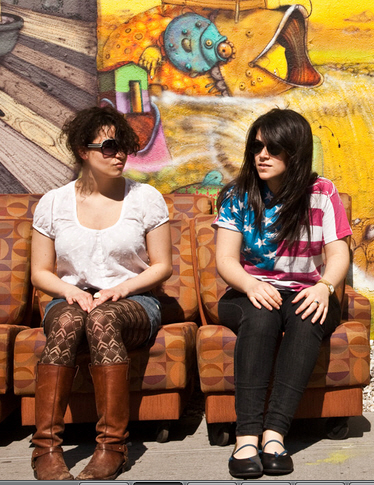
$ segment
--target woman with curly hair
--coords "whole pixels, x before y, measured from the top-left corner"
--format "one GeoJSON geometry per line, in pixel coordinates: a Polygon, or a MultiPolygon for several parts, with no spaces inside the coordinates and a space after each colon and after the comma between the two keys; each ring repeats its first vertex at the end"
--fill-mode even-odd
{"type": "Polygon", "coordinates": [[[236,412],[237,416],[236,445],[229,461],[229,470],[232,476],[239,478],[256,478],[263,474],[278,475],[293,472],[292,458],[284,448],[284,439],[316,362],[322,339],[331,334],[340,322],[341,310],[334,288],[342,282],[348,270],[349,254],[346,238],[351,232],[344,208],[335,187],[332,182],[312,172],[313,138],[310,126],[304,117],[290,109],[274,109],[256,119],[248,132],[243,166],[237,178],[222,190],[218,200],[219,214],[214,224],[218,231],[216,259],[218,271],[230,288],[219,301],[219,316],[222,324],[232,329],[237,335],[234,363],[236,412]]]}
{"type": "Polygon", "coordinates": [[[81,172],[78,179],[60,188],[52,190],[41,198],[34,214],[32,246],[32,284],[54,298],[47,306],[43,323],[46,336],[46,344],[37,367],[36,398],[36,430],[32,439],[34,446],[32,464],[36,478],[43,480],[74,480],[64,461],[61,447],[65,413],[76,370],[75,364],[78,348],[83,341],[88,343],[98,419],[97,426],[97,445],[90,461],[76,479],[83,480],[114,480],[127,466],[126,430],[129,418],[129,351],[147,344],[156,333],[161,320],[160,305],[151,290],[171,275],[171,246],[168,210],[163,198],[155,188],[124,178],[122,174],[128,154],[136,154],[139,148],[138,138],[122,114],[110,107],[93,107],[81,111],[64,125],[62,132],[81,172]]]}

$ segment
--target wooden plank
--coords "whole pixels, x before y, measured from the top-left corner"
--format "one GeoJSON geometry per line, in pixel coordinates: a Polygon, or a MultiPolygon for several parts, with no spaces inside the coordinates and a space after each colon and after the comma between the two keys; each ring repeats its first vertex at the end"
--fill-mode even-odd
{"type": "MultiPolygon", "coordinates": [[[[0,120],[0,137],[1,141],[0,162],[30,193],[42,193],[65,184],[72,179],[72,170],[68,167],[57,160],[47,153],[41,148],[28,140],[19,133],[0,120]]],[[[2,185],[0,180],[0,190],[2,185]]]]}
{"type": "Polygon", "coordinates": [[[7,3],[16,3],[19,7],[23,7],[43,13],[50,13],[53,15],[62,15],[67,18],[71,18],[95,21],[97,17],[97,0],[77,0],[73,1],[65,0],[16,0],[2,0],[3,8],[7,8],[7,3]]]}
{"type": "Polygon", "coordinates": [[[3,58],[2,62],[3,66],[29,80],[35,85],[41,87],[46,92],[57,99],[63,104],[79,110],[95,105],[97,100],[96,96],[80,89],[65,81],[47,72],[42,70],[37,67],[22,60],[12,54],[9,54],[3,58]]]}
{"type": "MultiPolygon", "coordinates": [[[[18,75],[0,65],[0,95],[2,100],[2,95],[1,90],[15,100],[55,125],[61,128],[65,120],[76,112],[76,110],[67,106],[48,94],[42,89],[18,75]]],[[[0,107],[4,110],[3,106],[0,101],[0,107]]],[[[8,104],[6,109],[10,109],[8,104]]]]}
{"type": "Polygon", "coordinates": [[[96,57],[91,57],[86,55],[66,48],[62,46],[60,46],[34,38],[26,36],[21,33],[18,39],[17,45],[21,44],[33,50],[44,54],[78,68],[93,76],[97,76],[97,68],[96,57]]]}
{"type": "Polygon", "coordinates": [[[0,97],[1,117],[2,121],[26,138],[40,146],[44,151],[67,166],[72,170],[73,166],[70,154],[67,149],[64,142],[60,137],[60,128],[47,120],[39,116],[29,108],[21,105],[5,93],[0,91],[0,97]]]}
{"type": "MultiPolygon", "coordinates": [[[[16,178],[13,174],[11,174],[0,162],[0,194],[19,193],[28,193],[28,191],[16,178]]],[[[1,157],[1,151],[0,153],[0,159],[1,157]]]]}
{"type": "Polygon", "coordinates": [[[11,54],[24,61],[30,63],[35,67],[48,72],[54,76],[75,86],[90,94],[96,98],[97,94],[97,88],[96,77],[89,74],[82,70],[63,62],[53,58],[48,55],[37,52],[21,44],[17,44],[11,54]]]}
{"type": "Polygon", "coordinates": [[[97,44],[96,22],[88,22],[72,19],[67,19],[46,14],[39,13],[12,5],[7,5],[2,9],[6,12],[21,16],[24,20],[24,25],[22,29],[22,34],[48,42],[63,46],[72,50],[83,53],[89,56],[96,56],[97,44]]]}

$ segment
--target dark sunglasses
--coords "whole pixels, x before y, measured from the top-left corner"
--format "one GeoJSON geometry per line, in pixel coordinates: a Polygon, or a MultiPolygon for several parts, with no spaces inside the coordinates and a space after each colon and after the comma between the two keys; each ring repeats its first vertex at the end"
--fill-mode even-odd
{"type": "Polygon", "coordinates": [[[104,156],[110,157],[114,157],[120,150],[120,149],[115,139],[107,139],[100,143],[92,143],[87,145],[88,148],[100,148],[103,155],[104,156]]]}
{"type": "Polygon", "coordinates": [[[277,156],[281,154],[284,150],[282,146],[274,142],[269,142],[266,146],[262,141],[258,140],[256,140],[251,144],[250,148],[250,152],[255,155],[259,154],[262,150],[266,147],[268,153],[272,156],[277,156]]]}

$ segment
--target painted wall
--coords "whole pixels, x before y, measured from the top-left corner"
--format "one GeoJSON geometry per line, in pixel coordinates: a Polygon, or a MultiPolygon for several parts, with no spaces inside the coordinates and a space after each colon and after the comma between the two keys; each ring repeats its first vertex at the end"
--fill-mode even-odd
{"type": "Polygon", "coordinates": [[[73,168],[59,134],[63,121],[78,109],[95,103],[112,104],[125,113],[141,137],[142,150],[137,157],[130,157],[126,169],[126,176],[155,185],[163,194],[174,191],[216,194],[222,186],[236,174],[241,164],[246,133],[249,125],[259,115],[276,106],[292,108],[302,113],[311,123],[315,140],[314,168],[335,183],[339,190],[351,194],[353,201],[353,268],[349,277],[354,287],[374,301],[374,180],[372,169],[374,110],[373,103],[374,81],[374,0],[302,0],[295,2],[288,0],[177,0],[172,3],[149,0],[20,0],[2,0],[3,18],[7,13],[21,17],[23,22],[14,46],[0,57],[0,191],[5,192],[44,192],[69,180],[73,175],[73,168]]]}

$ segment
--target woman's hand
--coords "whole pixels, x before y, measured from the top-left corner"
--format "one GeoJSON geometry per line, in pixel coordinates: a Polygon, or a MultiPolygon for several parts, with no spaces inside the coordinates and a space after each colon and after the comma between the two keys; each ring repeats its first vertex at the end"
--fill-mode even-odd
{"type": "Polygon", "coordinates": [[[93,308],[93,298],[91,294],[75,286],[71,286],[71,288],[68,288],[65,293],[65,299],[70,305],[74,303],[78,303],[81,308],[85,311],[89,313],[93,308]]]}
{"type": "Polygon", "coordinates": [[[122,298],[126,298],[129,294],[128,288],[123,284],[122,284],[115,287],[103,290],[101,290],[94,294],[93,298],[93,302],[91,310],[95,308],[101,304],[109,300],[113,301],[117,301],[122,298]]]}
{"type": "Polygon", "coordinates": [[[301,318],[305,319],[314,312],[311,322],[314,324],[320,319],[320,324],[323,324],[327,315],[329,304],[329,291],[326,285],[322,283],[320,283],[313,286],[306,288],[299,292],[292,302],[292,303],[296,303],[300,301],[304,298],[304,302],[299,306],[295,313],[298,314],[302,313],[301,318]]]}
{"type": "Polygon", "coordinates": [[[282,302],[282,298],[278,290],[273,286],[271,284],[254,279],[254,281],[251,281],[250,285],[246,292],[249,299],[256,308],[261,309],[261,304],[271,312],[273,308],[279,309],[282,302]]]}

